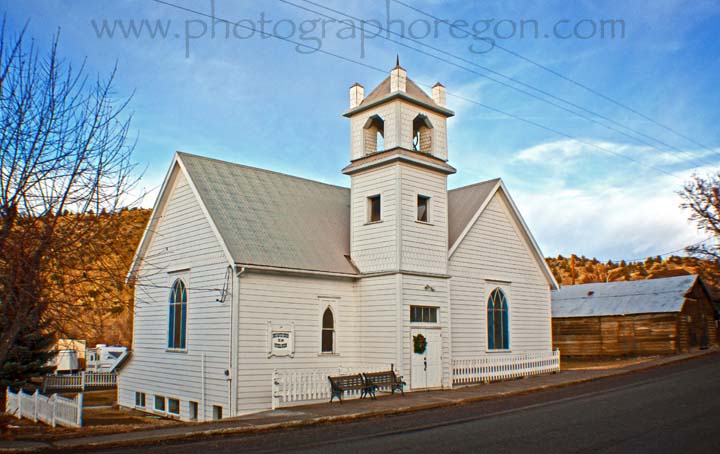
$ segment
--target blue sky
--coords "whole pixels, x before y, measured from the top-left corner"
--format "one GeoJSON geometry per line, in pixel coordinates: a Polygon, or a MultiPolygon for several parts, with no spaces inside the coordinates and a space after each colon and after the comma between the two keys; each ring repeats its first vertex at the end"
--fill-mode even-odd
{"type": "MultiPolygon", "coordinates": [[[[312,0],[353,16],[387,25],[389,8],[393,32],[413,33],[418,40],[567,100],[646,135],[631,138],[470,72],[378,37],[361,39],[357,20],[354,40],[340,23],[325,23],[325,37],[320,40],[320,16],[277,0],[247,1],[214,0],[215,17],[243,23],[226,38],[226,23],[216,23],[214,38],[210,19],[150,1],[0,1],[12,33],[30,18],[29,35],[46,48],[54,31],[61,28],[61,54],[73,63],[86,58],[89,73],[104,75],[118,62],[117,96],[135,93],[131,104],[138,141],[135,159],[146,170],[139,191],[150,191],[142,204],[150,207],[175,149],[347,186],[350,180],[339,172],[349,161],[348,120],[340,115],[348,106],[348,86],[360,81],[369,91],[386,76],[372,69],[280,40],[249,35],[248,25],[266,19],[266,30],[389,72],[397,52],[411,79],[425,85],[440,81],[449,89],[448,105],[458,114],[449,123],[449,160],[460,171],[449,180],[450,188],[502,176],[546,255],[576,253],[606,259],[629,259],[663,253],[703,239],[678,206],[677,191],[692,172],[707,173],[720,168],[720,91],[717,86],[720,69],[720,4],[713,1],[626,1],[622,2],[510,1],[469,2],[432,0],[412,2],[414,7],[448,21],[465,20],[482,37],[583,84],[694,140],[690,141],[526,61],[462,33],[461,23],[453,30],[391,0],[344,1],[312,0]],[[114,38],[98,37],[98,28],[120,21],[127,27],[131,18],[138,27],[143,19],[167,28],[167,37],[151,37],[146,28],[137,36],[123,37],[116,25],[114,38]],[[483,103],[581,139],[582,143],[465,101],[461,97],[483,103]],[[599,35],[602,22],[609,20],[623,21],[614,38],[599,35]]],[[[172,3],[210,14],[211,0],[166,0],[172,3]]],[[[444,54],[443,58],[483,74],[488,72],[444,54]]],[[[301,0],[288,0],[314,10],[321,9],[301,0]]],[[[371,21],[366,23],[366,35],[377,33],[371,21]]],[[[323,13],[340,18],[337,12],[323,13]]]]}

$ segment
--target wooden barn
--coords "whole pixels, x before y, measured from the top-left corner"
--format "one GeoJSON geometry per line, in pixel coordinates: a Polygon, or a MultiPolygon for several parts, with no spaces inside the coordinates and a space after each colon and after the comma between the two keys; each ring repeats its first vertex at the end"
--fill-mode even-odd
{"type": "Polygon", "coordinates": [[[559,348],[563,357],[590,357],[633,356],[680,353],[695,348],[703,348],[718,343],[716,314],[706,287],[697,275],[681,276],[648,280],[596,283],[568,286],[552,292],[552,331],[554,348],[559,348]]]}

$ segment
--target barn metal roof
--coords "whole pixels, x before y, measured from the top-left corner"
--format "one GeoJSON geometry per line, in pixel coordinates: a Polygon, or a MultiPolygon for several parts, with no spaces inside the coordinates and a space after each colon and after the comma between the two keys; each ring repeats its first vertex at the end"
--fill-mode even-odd
{"type": "MultiPolygon", "coordinates": [[[[242,264],[349,274],[358,274],[349,259],[350,249],[350,189],[271,171],[180,152],[178,156],[185,167],[202,201],[234,261],[242,264]]],[[[498,180],[496,179],[448,191],[449,202],[448,225],[451,238],[457,237],[472,219],[473,215],[483,204],[498,180]]]]}
{"type": "Polygon", "coordinates": [[[596,283],[566,286],[552,292],[552,317],[575,317],[598,316],[650,313],[678,312],[682,309],[685,294],[691,289],[698,278],[697,274],[645,280],[596,283]]]}

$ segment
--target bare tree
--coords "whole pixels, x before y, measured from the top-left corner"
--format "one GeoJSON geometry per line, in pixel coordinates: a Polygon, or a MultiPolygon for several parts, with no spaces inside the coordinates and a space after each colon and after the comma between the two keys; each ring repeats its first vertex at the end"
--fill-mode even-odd
{"type": "Polygon", "coordinates": [[[698,257],[720,262],[720,172],[703,177],[694,174],[691,180],[684,185],[683,190],[678,193],[683,200],[681,207],[690,211],[689,220],[696,222],[699,229],[715,239],[710,244],[703,242],[690,246],[686,249],[689,253],[698,257]]]}
{"type": "Polygon", "coordinates": [[[77,68],[59,58],[57,35],[53,40],[49,52],[41,53],[26,37],[25,29],[16,36],[8,37],[4,19],[0,38],[0,381],[17,382],[41,369],[48,338],[54,337],[60,319],[74,317],[76,306],[87,300],[88,293],[118,283],[106,280],[108,264],[99,256],[107,239],[116,237],[120,224],[111,214],[118,212],[128,201],[128,192],[135,182],[131,154],[134,144],[128,141],[130,118],[125,112],[129,98],[117,99],[113,90],[115,70],[105,79],[87,77],[84,64],[77,68]]]}

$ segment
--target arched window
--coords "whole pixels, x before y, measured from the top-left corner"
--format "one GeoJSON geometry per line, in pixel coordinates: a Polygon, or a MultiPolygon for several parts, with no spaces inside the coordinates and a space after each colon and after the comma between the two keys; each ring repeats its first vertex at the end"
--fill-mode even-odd
{"type": "Polygon", "coordinates": [[[495,288],[490,294],[487,305],[487,320],[488,342],[488,349],[509,349],[509,334],[508,311],[507,300],[503,291],[499,288],[495,288]]]}
{"type": "Polygon", "coordinates": [[[334,353],[334,317],[331,309],[329,307],[323,312],[322,323],[321,348],[322,353],[334,353]]]}
{"type": "Polygon", "coordinates": [[[186,349],[186,333],[187,311],[187,290],[185,284],[181,279],[176,279],[172,285],[169,300],[169,317],[168,340],[168,349],[186,349]]]}
{"type": "Polygon", "coordinates": [[[413,120],[413,150],[428,153],[432,153],[432,129],[433,127],[427,116],[420,114],[413,120]]]}
{"type": "Polygon", "coordinates": [[[366,122],[363,128],[364,140],[364,153],[369,154],[385,150],[384,139],[384,121],[379,115],[372,115],[366,122]]]}

